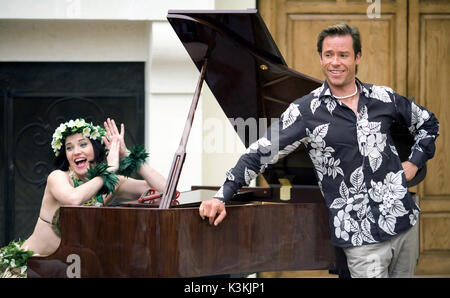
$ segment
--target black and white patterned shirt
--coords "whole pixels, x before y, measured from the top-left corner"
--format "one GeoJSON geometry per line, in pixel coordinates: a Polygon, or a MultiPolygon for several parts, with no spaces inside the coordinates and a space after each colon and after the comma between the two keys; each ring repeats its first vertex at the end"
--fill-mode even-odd
{"type": "Polygon", "coordinates": [[[235,166],[227,172],[227,179],[215,196],[223,201],[229,201],[242,186],[246,185],[269,165],[298,148],[301,144],[305,145],[314,166],[318,182],[329,211],[329,221],[333,245],[342,247],[357,246],[385,241],[409,229],[418,220],[419,208],[407,190],[405,175],[390,132],[390,127],[394,122],[407,126],[415,140],[409,160],[420,168],[434,155],[439,126],[438,120],[431,112],[394,92],[391,88],[363,83],[356,79],[360,91],[357,116],[348,106],[333,97],[326,81],[318,88],[302,98],[295,100],[281,116],[276,128],[269,128],[265,136],[251,144],[235,166]]]}

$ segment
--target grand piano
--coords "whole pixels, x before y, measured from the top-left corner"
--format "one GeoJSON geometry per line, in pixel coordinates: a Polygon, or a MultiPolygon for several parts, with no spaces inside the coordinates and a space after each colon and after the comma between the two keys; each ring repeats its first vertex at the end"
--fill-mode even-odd
{"type": "MultiPolygon", "coordinates": [[[[115,206],[103,207],[62,206],[60,210],[61,244],[55,253],[46,257],[31,257],[28,261],[28,277],[192,277],[283,270],[328,270],[336,268],[336,255],[330,241],[328,212],[312,169],[312,164],[304,150],[298,150],[265,170],[264,175],[266,186],[243,188],[227,205],[227,217],[218,227],[211,226],[197,214],[200,202],[211,198],[219,187],[196,186],[180,195],[175,202],[175,191],[185,155],[184,151],[202,84],[205,80],[228,119],[277,119],[292,101],[310,92],[321,85],[320,81],[288,68],[283,58],[257,10],[238,11],[169,11],[167,18],[200,73],[199,80],[180,146],[175,155],[164,196],[158,204],[141,203],[137,201],[123,202],[115,206]]],[[[252,141],[247,134],[240,134],[241,139],[247,148],[252,141]]],[[[268,128],[258,128],[258,132],[268,128]]]]}

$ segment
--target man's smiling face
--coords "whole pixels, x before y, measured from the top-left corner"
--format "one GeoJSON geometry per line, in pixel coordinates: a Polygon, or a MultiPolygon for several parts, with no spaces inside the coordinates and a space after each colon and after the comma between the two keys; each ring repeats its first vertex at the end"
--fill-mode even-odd
{"type": "Polygon", "coordinates": [[[323,41],[322,50],[320,61],[322,68],[324,74],[330,87],[339,88],[343,88],[347,87],[354,82],[356,71],[356,67],[359,63],[361,55],[359,52],[355,58],[353,47],[353,43],[351,35],[334,35],[325,37],[323,41]]]}

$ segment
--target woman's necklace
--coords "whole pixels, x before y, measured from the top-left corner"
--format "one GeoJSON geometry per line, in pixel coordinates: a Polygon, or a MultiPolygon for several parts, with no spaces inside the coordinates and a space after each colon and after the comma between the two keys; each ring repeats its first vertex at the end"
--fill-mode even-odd
{"type": "Polygon", "coordinates": [[[337,99],[344,99],[352,97],[357,94],[358,89],[355,83],[355,90],[353,94],[345,96],[338,96],[332,95],[337,99]]]}

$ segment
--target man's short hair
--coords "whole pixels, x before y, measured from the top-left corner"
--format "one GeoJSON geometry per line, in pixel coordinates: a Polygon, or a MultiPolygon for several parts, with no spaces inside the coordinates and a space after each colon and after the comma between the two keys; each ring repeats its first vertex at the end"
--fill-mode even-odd
{"type": "Polygon", "coordinates": [[[322,50],[323,40],[328,36],[335,36],[337,35],[342,36],[347,35],[351,35],[353,43],[353,47],[355,56],[359,53],[363,53],[361,51],[361,40],[359,31],[356,27],[350,26],[345,23],[339,23],[326,27],[318,36],[317,45],[317,49],[320,56],[322,54],[322,50]]]}

